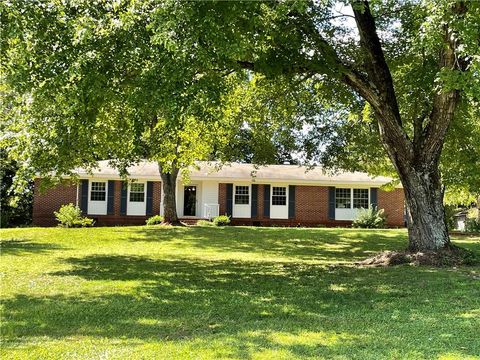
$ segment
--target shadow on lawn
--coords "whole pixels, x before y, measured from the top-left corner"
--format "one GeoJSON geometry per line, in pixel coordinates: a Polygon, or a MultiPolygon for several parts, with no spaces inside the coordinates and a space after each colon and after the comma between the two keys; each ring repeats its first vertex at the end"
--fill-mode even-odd
{"type": "Polygon", "coordinates": [[[8,339],[33,336],[44,336],[61,338],[75,335],[154,340],[200,339],[206,341],[223,336],[241,358],[250,358],[253,352],[269,349],[285,349],[298,356],[361,356],[363,351],[381,341],[387,344],[386,349],[397,350],[400,354],[410,351],[420,352],[420,356],[437,355],[441,351],[430,348],[428,339],[449,335],[447,349],[457,350],[463,354],[473,355],[479,346],[473,344],[475,338],[473,322],[466,318],[453,317],[473,310],[461,302],[454,303],[438,294],[439,289],[468,297],[475,296],[476,281],[467,279],[458,283],[458,274],[429,269],[404,267],[399,271],[388,269],[364,269],[341,267],[330,269],[311,265],[286,263],[182,260],[163,260],[134,256],[90,256],[66,259],[73,269],[52,274],[58,276],[77,276],[87,280],[116,281],[138,281],[140,285],[129,294],[85,295],[67,297],[58,295],[41,298],[22,295],[3,301],[4,313],[3,335],[8,339]],[[308,343],[296,342],[304,332],[324,334],[333,340],[308,343]],[[275,333],[288,334],[294,341],[280,341],[275,333]],[[471,334],[472,344],[465,348],[465,334],[471,334]],[[459,339],[455,336],[460,331],[464,337],[459,339]]]}
{"type": "Polygon", "coordinates": [[[186,227],[184,228],[141,228],[132,230],[130,240],[134,242],[142,241],[163,243],[173,241],[196,248],[226,253],[231,252],[255,252],[275,256],[300,257],[304,260],[321,260],[330,259],[340,262],[350,261],[368,256],[373,253],[389,250],[401,250],[407,246],[407,237],[406,233],[392,231],[372,230],[367,231],[348,229],[326,229],[286,228],[283,232],[276,228],[245,228],[239,227],[217,228],[186,227]]]}
{"type": "Polygon", "coordinates": [[[32,241],[21,239],[10,239],[8,240],[0,240],[0,255],[23,255],[35,253],[43,253],[48,252],[53,250],[66,249],[56,244],[31,242],[32,241]]]}

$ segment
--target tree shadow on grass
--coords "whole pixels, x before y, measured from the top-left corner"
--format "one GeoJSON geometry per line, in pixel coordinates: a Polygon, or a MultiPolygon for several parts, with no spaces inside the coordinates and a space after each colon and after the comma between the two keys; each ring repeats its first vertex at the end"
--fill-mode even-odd
{"type": "Polygon", "coordinates": [[[374,230],[367,231],[348,229],[324,229],[290,228],[281,229],[275,228],[244,228],[240,227],[212,228],[191,227],[180,229],[154,229],[142,228],[133,230],[130,234],[130,241],[135,242],[139,241],[165,243],[171,241],[201,250],[213,250],[220,253],[243,252],[259,253],[272,256],[303,258],[301,260],[330,260],[334,262],[347,262],[364,258],[376,253],[386,250],[403,250],[407,245],[407,237],[406,233],[390,231],[374,230]]]}
{"type": "Polygon", "coordinates": [[[28,240],[22,239],[10,239],[6,240],[0,240],[0,255],[28,255],[34,253],[45,253],[53,250],[66,249],[57,244],[49,243],[43,243],[33,242],[28,240]]]}
{"type": "Polygon", "coordinates": [[[91,281],[136,281],[140,284],[129,293],[107,294],[95,296],[89,294],[70,296],[55,295],[42,298],[24,295],[20,295],[4,301],[4,337],[13,341],[21,337],[42,336],[61,338],[76,335],[136,339],[148,341],[174,341],[181,340],[204,341],[203,347],[212,339],[223,339],[235,350],[235,356],[248,359],[255,352],[271,349],[282,349],[296,356],[334,356],[361,357],[370,347],[379,347],[379,351],[419,352],[420,357],[433,357],[447,350],[456,350],[468,356],[480,352],[480,344],[476,343],[475,326],[471,319],[459,316],[472,310],[472,299],[479,295],[478,283],[466,277],[459,282],[459,274],[423,268],[367,269],[340,267],[334,269],[296,263],[183,260],[163,260],[137,256],[89,256],[82,258],[70,258],[65,260],[73,268],[49,275],[75,276],[91,281]],[[432,345],[430,339],[447,335],[456,335],[437,348],[432,345]],[[455,294],[455,300],[438,292],[455,294]]]}

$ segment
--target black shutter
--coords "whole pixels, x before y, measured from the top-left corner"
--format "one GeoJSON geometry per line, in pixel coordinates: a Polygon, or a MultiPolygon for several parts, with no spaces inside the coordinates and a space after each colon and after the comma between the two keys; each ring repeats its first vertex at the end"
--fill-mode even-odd
{"type": "Polygon", "coordinates": [[[329,191],[328,208],[328,216],[330,220],[335,220],[335,187],[329,187],[329,191]]]}
{"type": "Polygon", "coordinates": [[[228,216],[232,216],[233,210],[233,184],[226,184],[226,213],[228,216]]]}
{"type": "Polygon", "coordinates": [[[288,211],[288,215],[289,219],[291,219],[295,218],[295,187],[294,185],[290,185],[288,188],[289,194],[288,211]]]}
{"type": "Polygon", "coordinates": [[[266,217],[270,217],[270,185],[264,185],[264,214],[262,214],[266,217]]]}
{"type": "Polygon", "coordinates": [[[370,205],[373,207],[377,207],[378,205],[378,189],[376,188],[370,188],[370,205]]]}
{"type": "Polygon", "coordinates": [[[114,205],[115,185],[115,181],[111,180],[109,180],[108,183],[108,187],[107,206],[107,214],[109,215],[113,215],[114,213],[114,205]]]}
{"type": "Polygon", "coordinates": [[[81,180],[81,191],[80,208],[83,214],[87,214],[88,210],[88,196],[89,180],[81,180]]]}
{"type": "Polygon", "coordinates": [[[152,215],[153,213],[153,183],[152,181],[148,181],[147,183],[146,200],[146,215],[152,215]]]}
{"type": "Polygon", "coordinates": [[[121,191],[120,208],[120,215],[126,215],[127,207],[127,196],[128,186],[127,182],[123,182],[121,191]]]}
{"type": "Polygon", "coordinates": [[[254,218],[258,216],[258,184],[252,184],[252,192],[251,211],[251,217],[254,218]]]}

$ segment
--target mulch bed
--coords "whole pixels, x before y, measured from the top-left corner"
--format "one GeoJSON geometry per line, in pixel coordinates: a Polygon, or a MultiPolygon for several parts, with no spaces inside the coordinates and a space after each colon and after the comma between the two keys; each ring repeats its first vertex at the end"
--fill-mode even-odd
{"type": "Polygon", "coordinates": [[[468,250],[454,246],[451,246],[450,248],[435,252],[414,252],[414,253],[407,251],[387,251],[374,255],[374,256],[361,261],[354,263],[359,266],[370,266],[374,267],[391,266],[406,264],[417,266],[422,265],[440,267],[465,266],[479,265],[480,260],[475,255],[474,253],[468,250]]]}

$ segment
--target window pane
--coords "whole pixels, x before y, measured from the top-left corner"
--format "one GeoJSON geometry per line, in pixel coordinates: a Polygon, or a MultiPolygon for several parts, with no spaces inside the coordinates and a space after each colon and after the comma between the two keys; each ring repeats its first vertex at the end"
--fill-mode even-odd
{"type": "Polygon", "coordinates": [[[272,205],[285,206],[287,201],[286,192],[286,187],[272,187],[272,205]]]}
{"type": "Polygon", "coordinates": [[[106,183],[104,182],[92,182],[91,187],[90,201],[105,201],[106,197],[106,183]]]}
{"type": "Polygon", "coordinates": [[[336,188],[335,200],[336,204],[336,208],[340,208],[338,209],[345,208],[351,208],[351,189],[347,188],[336,188]]]}
{"type": "Polygon", "coordinates": [[[368,198],[368,189],[353,189],[353,207],[356,208],[367,208],[369,207],[368,198]]]}
{"type": "Polygon", "coordinates": [[[248,205],[249,203],[249,186],[235,186],[235,204],[242,205],[248,205]]]}
{"type": "Polygon", "coordinates": [[[143,183],[132,183],[130,186],[130,202],[144,202],[145,196],[144,190],[145,188],[145,184],[143,183]]]}

